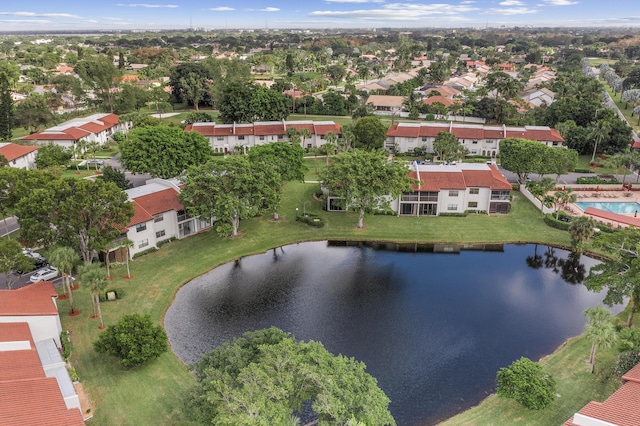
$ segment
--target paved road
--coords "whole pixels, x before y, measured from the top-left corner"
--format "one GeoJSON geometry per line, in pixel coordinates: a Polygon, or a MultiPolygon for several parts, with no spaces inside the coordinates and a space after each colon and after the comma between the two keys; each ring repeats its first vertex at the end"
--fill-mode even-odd
{"type": "Polygon", "coordinates": [[[17,218],[14,216],[6,218],[4,220],[0,221],[0,236],[5,236],[19,229],[19,226],[17,222],[17,218]]]}
{"type": "MultiPolygon", "coordinates": [[[[30,276],[38,270],[36,270],[26,273],[20,276],[16,274],[13,274],[13,278],[19,278],[12,283],[12,289],[20,288],[25,286],[31,284],[29,280],[30,276]]],[[[0,274],[0,289],[8,289],[7,282],[7,278],[5,274],[0,274]]],[[[62,278],[58,277],[52,281],[56,288],[62,286],[62,278]]]]}

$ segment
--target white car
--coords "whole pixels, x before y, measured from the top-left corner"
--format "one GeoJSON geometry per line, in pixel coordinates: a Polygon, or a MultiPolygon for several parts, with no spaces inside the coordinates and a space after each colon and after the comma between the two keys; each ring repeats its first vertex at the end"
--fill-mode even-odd
{"type": "Polygon", "coordinates": [[[33,252],[31,248],[23,248],[22,251],[23,255],[24,255],[33,259],[38,259],[43,257],[38,253],[36,252],[33,252]]]}
{"type": "Polygon", "coordinates": [[[51,266],[49,266],[39,270],[32,275],[31,274],[30,281],[33,283],[41,281],[48,281],[58,277],[59,274],[57,269],[51,266]]]}

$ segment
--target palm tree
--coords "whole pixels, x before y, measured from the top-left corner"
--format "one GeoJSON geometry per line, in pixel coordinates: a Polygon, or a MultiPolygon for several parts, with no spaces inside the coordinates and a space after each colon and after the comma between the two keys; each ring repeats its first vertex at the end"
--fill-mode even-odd
{"type": "Polygon", "coordinates": [[[104,325],[101,313],[100,300],[99,294],[106,288],[107,282],[104,272],[98,264],[86,263],[80,267],[79,274],[82,281],[87,285],[88,285],[91,292],[92,304],[94,311],[94,318],[96,315],[95,311],[97,307],[97,315],[100,320],[100,329],[104,329],[104,325]]]}
{"type": "Polygon", "coordinates": [[[594,141],[594,148],[591,161],[592,163],[594,162],[598,144],[601,144],[605,139],[609,137],[610,129],[609,125],[603,121],[599,121],[590,127],[589,138],[594,141]]]}
{"type": "MultiPolygon", "coordinates": [[[[559,191],[554,194],[554,197],[557,203],[562,207],[566,206],[567,204],[575,202],[577,198],[576,194],[573,194],[573,188],[568,188],[563,191],[559,191]]],[[[559,207],[556,211],[556,220],[559,216],[559,207]]]]}
{"type": "Polygon", "coordinates": [[[310,130],[306,128],[303,128],[298,130],[298,134],[299,134],[301,138],[301,142],[303,149],[305,146],[305,139],[310,138],[312,137],[310,130]]]}
{"type": "Polygon", "coordinates": [[[49,257],[50,263],[62,273],[63,285],[68,291],[71,310],[69,311],[70,315],[75,315],[76,313],[74,306],[73,297],[70,285],[70,275],[74,267],[81,260],[78,254],[72,247],[58,247],[52,251],[49,257]]]}
{"type": "Polygon", "coordinates": [[[569,227],[568,231],[572,239],[573,246],[580,251],[581,246],[583,242],[590,238],[594,235],[594,223],[592,219],[587,216],[581,216],[574,219],[571,223],[569,227]]]}
{"type": "Polygon", "coordinates": [[[613,168],[615,173],[617,174],[619,170],[623,169],[623,177],[622,184],[624,184],[626,179],[626,174],[627,168],[631,161],[627,154],[617,154],[612,156],[607,159],[606,163],[609,167],[613,168]]]}
{"type": "Polygon", "coordinates": [[[614,325],[611,321],[612,316],[610,312],[601,306],[597,306],[592,308],[587,309],[584,314],[588,319],[585,329],[585,336],[592,344],[589,360],[591,368],[590,373],[594,372],[596,360],[596,351],[599,346],[605,348],[612,347],[615,343],[618,337],[614,325]]]}
{"type": "MultiPolygon", "coordinates": [[[[95,168],[95,170],[98,170],[98,166],[96,160],[96,155],[97,151],[100,147],[100,144],[96,141],[92,141],[87,143],[87,149],[92,152],[95,168]]],[[[88,164],[87,166],[87,171],[88,169],[88,164]]]]}
{"type": "Polygon", "coordinates": [[[325,136],[325,140],[326,142],[323,146],[324,150],[326,154],[326,164],[328,164],[330,154],[335,154],[337,151],[337,139],[338,139],[336,134],[332,132],[328,132],[325,136]]]}

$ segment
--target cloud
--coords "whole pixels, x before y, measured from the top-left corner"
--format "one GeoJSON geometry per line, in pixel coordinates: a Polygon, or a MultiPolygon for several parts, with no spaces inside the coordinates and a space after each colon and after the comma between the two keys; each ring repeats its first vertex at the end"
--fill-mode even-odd
{"type": "Polygon", "coordinates": [[[121,21],[125,18],[117,17],[105,17],[101,19],[103,20],[110,21],[121,21]]]}
{"type": "Polygon", "coordinates": [[[524,4],[522,1],[518,0],[507,0],[500,2],[499,5],[504,6],[524,6],[524,4]]]}
{"type": "Polygon", "coordinates": [[[115,6],[124,7],[135,7],[156,8],[177,8],[180,6],[176,5],[171,5],[151,4],[124,4],[120,3],[115,6]]]}
{"type": "Polygon", "coordinates": [[[12,20],[8,19],[6,20],[0,20],[0,22],[5,23],[13,24],[14,23],[29,23],[34,24],[32,23],[39,24],[51,24],[52,22],[53,21],[45,20],[27,20],[29,19],[19,20],[20,19],[12,20]]]}
{"type": "Polygon", "coordinates": [[[234,8],[225,6],[222,6],[218,7],[210,8],[207,10],[219,12],[222,11],[231,11],[235,10],[234,8]]]}
{"type": "Polygon", "coordinates": [[[544,0],[546,4],[553,6],[563,6],[574,5],[579,3],[578,1],[564,0],[544,0]]]}
{"type": "Polygon", "coordinates": [[[393,3],[385,5],[383,8],[377,9],[342,11],[313,11],[309,13],[310,16],[321,17],[344,18],[367,20],[398,21],[415,21],[427,18],[447,16],[449,20],[457,19],[461,20],[466,19],[458,15],[467,12],[472,12],[480,9],[466,5],[430,4],[393,3]]]}
{"type": "Polygon", "coordinates": [[[325,0],[326,3],[384,3],[385,0],[325,0]]]}
{"type": "Polygon", "coordinates": [[[275,7],[265,7],[267,8],[260,9],[256,9],[248,8],[244,9],[245,11],[256,12],[275,12],[280,11],[280,9],[275,7]]]}
{"type": "Polygon", "coordinates": [[[477,3],[473,0],[466,0],[459,3],[462,5],[467,5],[477,3]]]}
{"type": "Polygon", "coordinates": [[[84,19],[83,17],[66,13],[41,13],[21,11],[19,12],[0,12],[0,15],[20,16],[31,17],[37,17],[58,18],[67,18],[80,19],[84,19]]]}
{"type": "Polygon", "coordinates": [[[524,7],[516,7],[512,8],[506,8],[502,9],[498,8],[492,8],[483,13],[485,14],[507,15],[508,16],[513,15],[530,14],[534,14],[538,12],[536,9],[532,9],[524,7]]]}

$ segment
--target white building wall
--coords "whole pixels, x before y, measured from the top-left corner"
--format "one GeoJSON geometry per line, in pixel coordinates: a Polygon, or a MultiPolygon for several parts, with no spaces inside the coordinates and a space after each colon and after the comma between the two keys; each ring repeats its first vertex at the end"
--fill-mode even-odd
{"type": "Polygon", "coordinates": [[[34,341],[53,339],[58,347],[61,347],[60,336],[62,329],[59,316],[57,315],[37,315],[32,316],[0,316],[0,322],[4,323],[27,322],[28,324],[34,341]]]}
{"type": "Polygon", "coordinates": [[[36,168],[35,162],[35,158],[37,151],[34,151],[24,156],[17,158],[9,163],[10,167],[16,168],[20,168],[30,170],[32,170],[36,168]]]}
{"type": "Polygon", "coordinates": [[[127,238],[133,242],[133,247],[130,248],[130,255],[132,256],[137,253],[148,249],[152,247],[156,247],[156,240],[153,220],[144,222],[146,229],[138,232],[135,225],[130,227],[127,233],[127,238]],[[146,245],[142,246],[146,241],[146,245]]]}

